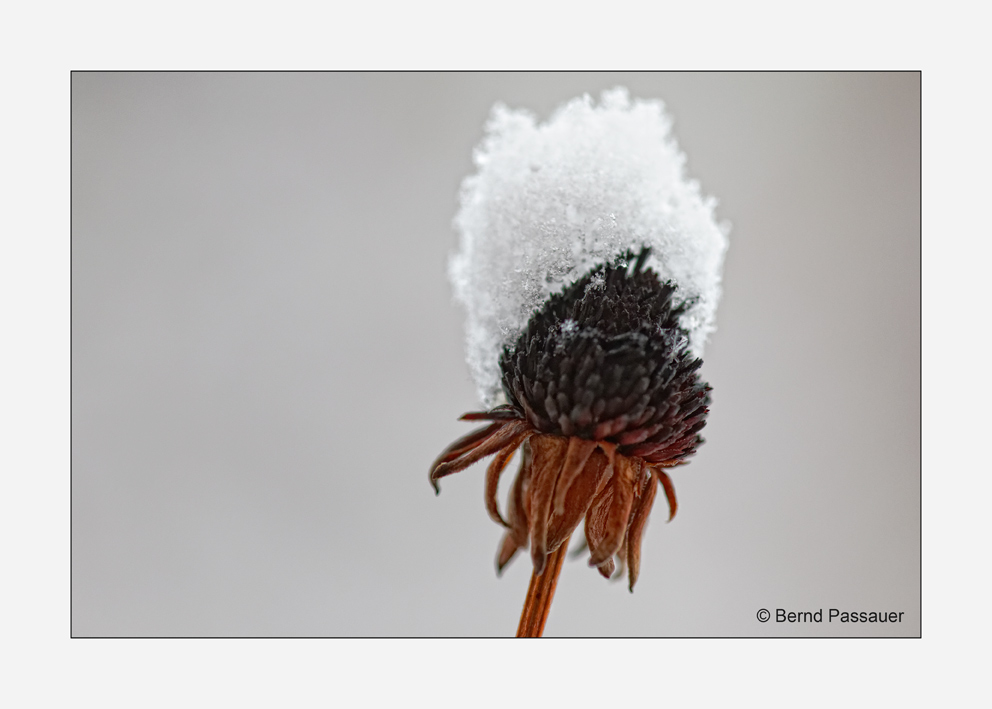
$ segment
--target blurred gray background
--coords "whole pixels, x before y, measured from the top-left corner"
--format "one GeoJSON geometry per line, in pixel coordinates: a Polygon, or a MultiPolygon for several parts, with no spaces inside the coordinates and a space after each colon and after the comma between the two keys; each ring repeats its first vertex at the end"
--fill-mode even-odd
{"type": "Polygon", "coordinates": [[[519,556],[500,580],[493,570],[500,530],[482,509],[483,465],[447,479],[436,499],[426,478],[429,463],[453,439],[471,429],[456,417],[478,406],[463,355],[462,314],[452,302],[446,274],[459,188],[493,102],[529,108],[543,118],[566,99],[625,84],[634,96],[665,100],[692,176],[719,199],[718,216],[733,223],[720,307],[702,373],[715,390],[705,444],[690,465],[673,472],[681,510],[669,525],[660,502],[645,534],[641,576],[633,595],[575,559],[564,566],[546,636],[918,635],[920,628],[920,81],[919,74],[580,73],[72,74],[72,634],[79,636],[501,636],[514,634],[530,573],[529,559],[519,556]],[[897,625],[758,623],[757,609],[831,609],[905,612],[897,625]]]}

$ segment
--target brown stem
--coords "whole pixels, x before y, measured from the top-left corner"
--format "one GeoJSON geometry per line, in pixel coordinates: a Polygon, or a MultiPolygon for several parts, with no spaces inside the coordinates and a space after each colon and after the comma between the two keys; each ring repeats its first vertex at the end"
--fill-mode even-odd
{"type": "Polygon", "coordinates": [[[545,565],[543,573],[539,574],[535,572],[532,574],[517,632],[516,637],[541,637],[549,614],[551,603],[553,599],[558,579],[568,547],[568,538],[555,551],[550,554],[545,565]]]}

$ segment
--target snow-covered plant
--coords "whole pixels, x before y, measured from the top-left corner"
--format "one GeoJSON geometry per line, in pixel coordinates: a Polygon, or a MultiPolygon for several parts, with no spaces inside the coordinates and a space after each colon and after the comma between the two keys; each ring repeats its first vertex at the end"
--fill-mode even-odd
{"type": "Polygon", "coordinates": [[[518,631],[519,636],[541,635],[570,536],[582,521],[591,565],[607,578],[626,567],[631,592],[639,574],[641,540],[658,488],[664,490],[671,518],[676,512],[675,492],[666,470],[685,463],[703,442],[700,432],[707,422],[710,388],[698,375],[703,347],[713,324],[727,234],[714,218],[714,200],[702,197],[698,184],[684,176],[685,158],[669,133],[671,124],[660,101],[632,101],[624,89],[605,92],[598,106],[587,96],[565,104],[543,125],[527,113],[496,106],[475,156],[478,172],[464,181],[456,224],[461,233],[460,251],[451,259],[450,272],[456,295],[467,310],[467,359],[487,410],[463,415],[463,419],[490,422],[451,444],[431,466],[431,484],[493,454],[486,476],[486,507],[491,517],[507,529],[497,554],[497,570],[528,546],[534,569],[518,631]],[[518,448],[523,451],[504,517],[496,500],[500,475],[518,448]]]}

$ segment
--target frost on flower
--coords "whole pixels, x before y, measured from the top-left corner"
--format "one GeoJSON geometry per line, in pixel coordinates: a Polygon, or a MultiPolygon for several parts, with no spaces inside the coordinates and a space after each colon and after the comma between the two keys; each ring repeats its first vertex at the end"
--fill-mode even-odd
{"type": "Polygon", "coordinates": [[[701,195],[698,183],[684,176],[685,157],[670,134],[671,122],[659,100],[631,100],[625,88],[603,92],[599,106],[587,95],[562,105],[547,122],[539,125],[531,113],[494,106],[484,139],[473,155],[478,172],[463,181],[460,210],[454,222],[460,233],[460,250],[452,257],[449,270],[455,294],[467,311],[467,358],[482,401],[488,407],[501,402],[499,358],[504,348],[516,341],[531,315],[549,298],[599,265],[613,261],[620,253],[651,247],[647,266],[677,286],[676,299],[689,304],[679,324],[688,332],[691,354],[701,358],[707,336],[711,332],[720,289],[720,274],[727,243],[727,229],[715,222],[714,199],[701,195]]]}

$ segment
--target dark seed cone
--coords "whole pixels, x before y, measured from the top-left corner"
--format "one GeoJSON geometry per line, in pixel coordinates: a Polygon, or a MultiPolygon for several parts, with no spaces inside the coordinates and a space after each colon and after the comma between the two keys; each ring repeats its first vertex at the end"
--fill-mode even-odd
{"type": "Polygon", "coordinates": [[[703,361],[687,351],[688,336],[678,321],[688,304],[675,304],[676,288],[670,283],[661,283],[654,271],[643,269],[649,250],[643,249],[631,267],[626,264],[634,258],[630,251],[620,256],[613,264],[600,266],[554,296],[532,318],[514,345],[505,349],[500,360],[503,388],[512,407],[523,413],[532,426],[542,433],[615,443],[620,455],[641,458],[650,464],[672,464],[692,455],[703,440],[698,434],[707,420],[710,387],[699,379],[697,372],[703,361]]]}
{"type": "MultiPolygon", "coordinates": [[[[503,384],[509,403],[486,412],[465,413],[462,419],[488,423],[452,443],[431,465],[430,480],[437,491],[439,480],[491,455],[485,483],[485,504],[491,518],[507,529],[497,553],[497,571],[501,571],[519,551],[529,549],[534,568],[531,587],[553,593],[554,580],[542,572],[557,574],[570,535],[584,519],[591,565],[607,578],[627,572],[631,591],[639,575],[641,542],[659,485],[664,492],[672,519],[677,507],[674,488],[664,468],[680,464],[704,441],[698,434],[705,424],[710,388],[697,377],[701,361],[687,351],[688,335],[678,322],[687,305],[675,303],[676,289],[643,267],[649,253],[644,249],[631,267],[632,252],[621,255],[613,264],[597,267],[534,313],[515,345],[504,350],[500,361],[503,384]],[[498,509],[497,492],[502,474],[516,449],[522,449],[521,464],[510,491],[505,518],[498,509]]],[[[548,607],[537,602],[526,604],[524,616],[542,625],[548,607]]]]}

